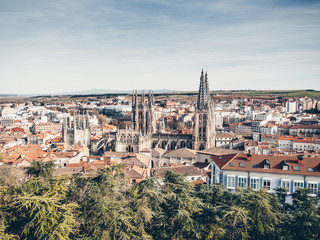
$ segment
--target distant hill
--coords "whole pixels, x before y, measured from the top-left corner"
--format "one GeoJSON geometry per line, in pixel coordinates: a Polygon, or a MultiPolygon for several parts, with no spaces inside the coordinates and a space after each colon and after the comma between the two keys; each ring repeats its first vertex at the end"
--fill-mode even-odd
{"type": "MultiPolygon", "coordinates": [[[[130,90],[123,90],[105,89],[91,89],[93,90],[80,91],[76,91],[59,93],[51,94],[54,95],[88,95],[105,94],[113,94],[115,93],[130,94],[134,91],[130,90]]],[[[163,93],[178,92],[177,90],[161,89],[155,89],[157,90],[152,90],[153,93],[163,93]]],[[[145,90],[145,92],[148,92],[148,90],[145,90]]],[[[137,91],[140,92],[140,90],[137,91]]]]}
{"type": "Polygon", "coordinates": [[[16,97],[20,95],[14,94],[0,94],[0,97],[16,97]]]}

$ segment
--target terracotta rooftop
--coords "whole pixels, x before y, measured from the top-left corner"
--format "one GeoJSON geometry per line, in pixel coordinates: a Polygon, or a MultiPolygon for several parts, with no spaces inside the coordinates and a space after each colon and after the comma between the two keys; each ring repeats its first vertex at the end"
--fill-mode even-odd
{"type": "Polygon", "coordinates": [[[127,173],[129,178],[134,179],[144,179],[145,170],[137,166],[133,166],[130,168],[126,169],[126,173],[127,173]]]}
{"type": "Polygon", "coordinates": [[[195,180],[191,182],[195,185],[202,185],[206,183],[207,182],[205,182],[201,179],[197,180],[195,180]]]}
{"type": "Polygon", "coordinates": [[[124,163],[126,165],[135,165],[141,167],[149,167],[151,163],[151,158],[143,154],[135,153],[130,153],[123,157],[122,158],[121,163],[124,163]]]}
{"type": "Polygon", "coordinates": [[[244,145],[249,146],[258,146],[258,142],[256,141],[248,141],[244,143],[246,144],[244,145]]]}
{"type": "Polygon", "coordinates": [[[216,138],[234,138],[235,136],[235,135],[230,133],[224,132],[216,134],[216,138]]]}
{"type": "Polygon", "coordinates": [[[291,127],[290,129],[319,129],[320,127],[320,125],[315,124],[313,125],[305,125],[299,124],[301,125],[296,125],[291,127]]]}
{"type": "Polygon", "coordinates": [[[231,170],[242,171],[249,172],[247,171],[256,172],[273,173],[286,174],[301,175],[320,176],[320,158],[304,157],[302,162],[298,163],[298,159],[297,156],[265,155],[251,154],[251,160],[247,160],[247,155],[244,153],[238,153],[235,157],[225,161],[221,161],[222,159],[217,160],[216,156],[212,157],[213,161],[222,169],[227,170],[231,170]],[[270,163],[270,169],[265,169],[263,166],[263,162],[266,158],[270,163]],[[289,166],[289,170],[283,170],[280,162],[285,161],[289,166]]]}

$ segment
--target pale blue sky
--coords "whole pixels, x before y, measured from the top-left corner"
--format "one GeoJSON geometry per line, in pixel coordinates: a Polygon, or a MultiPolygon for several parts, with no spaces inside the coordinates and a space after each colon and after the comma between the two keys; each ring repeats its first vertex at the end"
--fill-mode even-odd
{"type": "Polygon", "coordinates": [[[217,90],[224,89],[320,89],[320,1],[274,0],[257,1],[233,0],[217,1],[211,0],[69,0],[0,0],[0,65],[1,93],[35,94],[85,90],[98,88],[107,89],[154,89],[197,90],[201,68],[208,71],[211,89],[217,90]]]}

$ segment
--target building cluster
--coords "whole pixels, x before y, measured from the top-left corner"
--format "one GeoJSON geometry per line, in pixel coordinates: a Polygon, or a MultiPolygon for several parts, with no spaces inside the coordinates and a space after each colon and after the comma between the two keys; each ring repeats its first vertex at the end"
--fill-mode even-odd
{"type": "Polygon", "coordinates": [[[266,188],[273,193],[276,187],[286,187],[291,194],[298,188],[310,188],[315,195],[319,189],[320,179],[320,130],[319,119],[320,101],[306,97],[300,98],[222,96],[210,94],[207,74],[202,71],[197,99],[189,95],[178,95],[173,98],[168,96],[155,96],[151,91],[147,94],[135,92],[130,96],[119,96],[107,98],[90,97],[61,100],[57,97],[50,100],[40,97],[22,103],[14,102],[1,104],[0,139],[1,164],[24,168],[30,167],[33,161],[54,162],[56,175],[81,172],[89,176],[95,175],[98,169],[121,163],[127,173],[129,182],[139,182],[151,176],[164,177],[165,171],[170,170],[182,175],[195,184],[222,184],[231,191],[241,188],[250,187],[254,189],[266,188]]]}

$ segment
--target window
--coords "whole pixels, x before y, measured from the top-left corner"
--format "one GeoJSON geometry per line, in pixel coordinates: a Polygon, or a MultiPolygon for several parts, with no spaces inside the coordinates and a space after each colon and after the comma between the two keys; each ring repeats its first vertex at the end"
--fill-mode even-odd
{"type": "Polygon", "coordinates": [[[242,188],[246,188],[247,186],[247,177],[240,177],[239,175],[238,180],[238,187],[242,188]]]}
{"type": "Polygon", "coordinates": [[[235,176],[227,176],[227,188],[235,188],[235,176]]]}
{"type": "Polygon", "coordinates": [[[270,161],[268,159],[264,159],[263,162],[263,168],[266,169],[270,169],[270,161]]]}
{"type": "Polygon", "coordinates": [[[245,163],[244,162],[240,162],[239,165],[241,167],[245,167],[245,163]]]}
{"type": "Polygon", "coordinates": [[[252,168],[258,168],[258,164],[252,164],[252,168]]]}
{"type": "Polygon", "coordinates": [[[263,188],[268,188],[266,189],[271,190],[271,179],[263,179],[263,188]]]}
{"type": "Polygon", "coordinates": [[[250,187],[255,190],[258,190],[260,187],[260,179],[258,178],[251,178],[250,181],[250,187]]]}
{"type": "Polygon", "coordinates": [[[308,172],[314,172],[314,169],[312,168],[308,168],[308,172]]]}
{"type": "Polygon", "coordinates": [[[228,164],[232,167],[234,166],[234,163],[232,163],[228,164]]]}
{"type": "Polygon", "coordinates": [[[290,192],[290,180],[286,179],[282,179],[281,182],[281,187],[283,187],[287,188],[287,191],[290,192]]]}
{"type": "Polygon", "coordinates": [[[315,195],[316,193],[317,195],[318,189],[318,184],[313,182],[308,182],[307,187],[308,188],[311,190],[310,193],[315,195]]]}
{"type": "Polygon", "coordinates": [[[289,166],[287,162],[283,160],[284,161],[280,161],[282,162],[280,163],[282,167],[282,170],[289,170],[289,166]]]}
{"type": "Polygon", "coordinates": [[[297,191],[296,190],[304,187],[304,182],[302,181],[294,181],[293,184],[293,192],[297,191]]]}
{"type": "Polygon", "coordinates": [[[294,166],[292,167],[294,171],[300,171],[300,170],[299,166],[294,166]]]}

